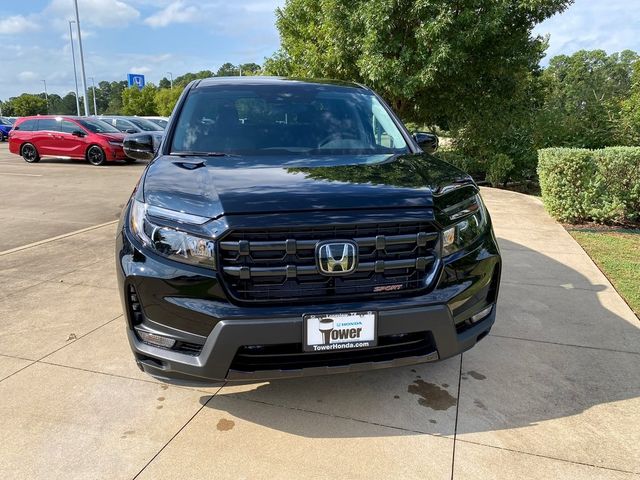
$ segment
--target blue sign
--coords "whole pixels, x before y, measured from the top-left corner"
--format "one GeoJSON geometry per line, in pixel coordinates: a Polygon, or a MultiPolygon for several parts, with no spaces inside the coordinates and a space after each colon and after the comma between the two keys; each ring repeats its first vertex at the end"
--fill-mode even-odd
{"type": "Polygon", "coordinates": [[[135,86],[141,89],[144,87],[145,83],[145,79],[144,75],[140,74],[135,74],[129,73],[128,75],[127,73],[128,85],[129,87],[133,87],[135,86]]]}

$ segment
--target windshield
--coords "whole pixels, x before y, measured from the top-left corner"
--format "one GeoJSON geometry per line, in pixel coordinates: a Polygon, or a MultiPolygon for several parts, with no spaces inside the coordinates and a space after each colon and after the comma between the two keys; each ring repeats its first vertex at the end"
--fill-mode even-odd
{"type": "Polygon", "coordinates": [[[168,121],[163,119],[157,119],[153,118],[155,119],[147,119],[154,123],[158,125],[163,129],[167,127],[168,121]]]}
{"type": "Polygon", "coordinates": [[[329,85],[291,85],[216,86],[200,88],[190,93],[180,113],[172,142],[171,153],[222,153],[240,155],[302,154],[310,155],[391,154],[408,152],[407,145],[400,131],[387,111],[374,95],[367,90],[329,85]]]}
{"type": "Polygon", "coordinates": [[[0,125],[12,125],[12,124],[9,120],[2,118],[0,118],[0,125]]]}
{"type": "Polygon", "coordinates": [[[146,119],[140,118],[135,118],[131,117],[133,118],[128,118],[129,121],[144,131],[160,131],[163,129],[158,125],[146,119]]]}
{"type": "Polygon", "coordinates": [[[94,133],[122,133],[114,127],[107,123],[101,120],[93,119],[77,119],[78,123],[88,130],[94,133]]]}

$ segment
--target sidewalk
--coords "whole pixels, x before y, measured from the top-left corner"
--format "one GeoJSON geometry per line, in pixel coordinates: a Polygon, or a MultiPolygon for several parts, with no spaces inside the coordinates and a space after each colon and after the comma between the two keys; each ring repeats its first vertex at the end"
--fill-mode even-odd
{"type": "Polygon", "coordinates": [[[482,191],[491,213],[505,262],[496,324],[490,335],[469,352],[441,363],[372,372],[200,389],[165,385],[138,371],[127,344],[116,287],[113,256],[114,224],[0,256],[0,413],[3,436],[0,451],[1,478],[87,479],[261,478],[538,479],[632,479],[640,473],[640,322],[572,237],[546,214],[537,198],[488,188],[482,191]]]}

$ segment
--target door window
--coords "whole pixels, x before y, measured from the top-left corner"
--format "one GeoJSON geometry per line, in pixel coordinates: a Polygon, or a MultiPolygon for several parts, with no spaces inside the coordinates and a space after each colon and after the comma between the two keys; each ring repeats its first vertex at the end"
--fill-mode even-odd
{"type": "Polygon", "coordinates": [[[61,132],[68,133],[72,133],[75,131],[80,131],[81,129],[79,126],[72,122],[67,120],[62,120],[60,123],[59,128],[61,132]]]}
{"type": "Polygon", "coordinates": [[[23,122],[18,126],[17,130],[26,131],[33,131],[37,130],[37,120],[35,119],[31,119],[23,122]]]}
{"type": "Polygon", "coordinates": [[[59,129],[58,122],[54,119],[39,119],[38,124],[38,130],[41,131],[59,131],[59,129]]]}

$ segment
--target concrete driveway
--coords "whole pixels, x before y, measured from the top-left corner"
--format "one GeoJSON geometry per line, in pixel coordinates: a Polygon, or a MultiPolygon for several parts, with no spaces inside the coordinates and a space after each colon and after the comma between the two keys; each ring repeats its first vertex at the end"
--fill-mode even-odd
{"type": "Polygon", "coordinates": [[[589,258],[560,225],[550,219],[536,198],[488,188],[482,192],[491,212],[505,261],[497,322],[490,335],[469,352],[441,363],[365,373],[241,385],[219,385],[198,389],[163,384],[138,371],[129,352],[115,282],[113,254],[114,223],[74,232],[112,220],[136,181],[142,167],[111,166],[104,169],[69,162],[26,165],[0,150],[0,220],[11,225],[10,238],[0,251],[0,478],[87,479],[259,478],[574,479],[628,479],[640,475],[640,322],[589,258]],[[85,208],[84,189],[103,203],[100,209],[85,208]],[[55,239],[47,241],[38,225],[51,232],[55,239]]]}

